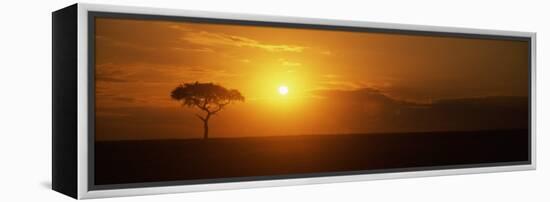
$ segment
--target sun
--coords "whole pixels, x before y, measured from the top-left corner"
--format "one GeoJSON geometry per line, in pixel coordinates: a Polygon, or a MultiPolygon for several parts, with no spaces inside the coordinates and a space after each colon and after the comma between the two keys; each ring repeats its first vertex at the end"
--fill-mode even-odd
{"type": "Polygon", "coordinates": [[[284,95],[288,94],[289,90],[287,86],[281,85],[283,86],[279,86],[278,91],[280,95],[284,95]]]}

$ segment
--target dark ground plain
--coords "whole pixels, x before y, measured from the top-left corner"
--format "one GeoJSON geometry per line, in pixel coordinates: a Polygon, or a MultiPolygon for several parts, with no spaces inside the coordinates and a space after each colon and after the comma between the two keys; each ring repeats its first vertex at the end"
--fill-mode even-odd
{"type": "Polygon", "coordinates": [[[95,185],[185,180],[194,180],[224,178],[318,173],[348,171],[404,168],[428,166],[441,166],[521,161],[528,161],[528,130],[495,130],[493,131],[409,133],[378,134],[328,135],[316,135],[261,137],[197,139],[180,140],[100,141],[95,143],[95,185]]]}

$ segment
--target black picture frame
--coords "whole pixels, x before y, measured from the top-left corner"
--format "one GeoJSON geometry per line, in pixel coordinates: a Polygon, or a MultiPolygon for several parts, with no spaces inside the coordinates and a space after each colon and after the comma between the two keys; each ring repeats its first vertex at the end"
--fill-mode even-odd
{"type": "MultiPolygon", "coordinates": [[[[337,25],[332,22],[309,23],[312,19],[293,19],[281,17],[273,21],[260,20],[254,20],[252,16],[245,16],[246,19],[239,19],[207,13],[203,16],[192,13],[186,15],[184,10],[181,15],[171,15],[175,11],[158,9],[153,13],[140,13],[141,9],[129,7],[118,7],[98,5],[76,4],[52,13],[52,23],[53,51],[52,58],[52,113],[52,189],[75,198],[85,198],[84,194],[79,194],[79,186],[82,182],[79,172],[81,161],[86,161],[86,192],[140,188],[159,188],[163,187],[214,184],[230,184],[253,181],[271,181],[310,178],[366,175],[395,173],[448,170],[450,174],[455,172],[459,174],[461,169],[472,168],[489,168],[489,171],[481,170],[477,172],[490,172],[496,167],[501,167],[505,170],[527,170],[535,168],[534,155],[534,119],[534,85],[534,63],[535,33],[495,32],[488,30],[475,30],[444,28],[439,29],[427,27],[411,27],[404,25],[358,25],[353,23],[337,25]],[[251,26],[297,28],[346,31],[351,32],[361,32],[462,38],[489,39],[524,41],[529,44],[529,87],[528,106],[529,110],[528,147],[528,161],[438,166],[401,168],[397,169],[362,170],[338,172],[249,177],[172,181],[103,185],[95,185],[94,180],[94,174],[95,109],[95,21],[97,17],[106,18],[152,20],[204,23],[213,24],[227,24],[251,26]],[[79,80],[78,71],[83,69],[87,71],[87,88],[85,93],[87,97],[87,134],[78,133],[79,115],[78,84],[79,80]],[[84,39],[86,43],[86,66],[80,68],[78,51],[80,48],[78,35],[83,36],[79,31],[82,26],[86,26],[87,33],[84,39]],[[87,159],[83,159],[77,155],[80,150],[78,137],[85,136],[87,159]],[[81,16],[85,16],[86,23],[82,24],[81,16]],[[169,14],[158,14],[165,11],[169,14]]],[[[125,195],[135,195],[140,193],[128,193],[125,195]]],[[[469,173],[476,171],[463,171],[469,173]]],[[[107,194],[100,196],[112,196],[107,194]]]]}

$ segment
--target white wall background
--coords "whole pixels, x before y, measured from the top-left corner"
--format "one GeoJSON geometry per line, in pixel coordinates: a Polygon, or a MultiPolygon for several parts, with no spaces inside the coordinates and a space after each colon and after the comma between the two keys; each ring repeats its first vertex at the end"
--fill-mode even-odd
{"type": "MultiPolygon", "coordinates": [[[[548,158],[550,153],[549,134],[549,109],[545,103],[550,103],[550,91],[545,89],[550,85],[550,72],[546,69],[550,52],[550,5],[547,1],[527,0],[520,1],[492,0],[487,1],[463,0],[454,2],[435,0],[391,0],[371,2],[358,0],[299,1],[295,0],[232,0],[228,1],[202,0],[189,1],[181,0],[121,0],[117,1],[98,0],[84,2],[231,12],[369,21],[492,29],[496,29],[538,32],[537,63],[538,73],[537,77],[538,169],[533,171],[391,180],[267,188],[135,197],[104,199],[100,201],[290,201],[461,201],[549,201],[550,173],[548,158]]],[[[49,190],[51,180],[51,12],[75,2],[66,0],[44,1],[21,0],[10,2],[3,0],[0,15],[0,201],[69,201],[70,198],[49,190]]]]}

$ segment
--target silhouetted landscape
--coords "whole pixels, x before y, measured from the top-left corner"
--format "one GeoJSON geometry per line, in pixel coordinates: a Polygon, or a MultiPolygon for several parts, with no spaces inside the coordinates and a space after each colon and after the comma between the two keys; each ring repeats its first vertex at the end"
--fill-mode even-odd
{"type": "Polygon", "coordinates": [[[284,136],[272,137],[254,137],[175,140],[101,141],[95,143],[95,181],[96,185],[111,184],[225,178],[238,177],[269,176],[347,171],[369,170],[431,166],[475,164],[523,161],[528,160],[527,130],[492,130],[490,131],[409,133],[383,134],[319,135],[284,136]]]}
{"type": "Polygon", "coordinates": [[[451,167],[485,166],[498,164],[525,163],[529,160],[530,114],[530,41],[479,37],[475,36],[464,37],[360,31],[324,29],[302,29],[280,26],[246,26],[220,23],[107,18],[95,17],[94,92],[90,104],[94,107],[92,165],[95,185],[123,184],[127,187],[142,185],[129,183],[164,182],[172,181],[176,184],[203,183],[217,181],[296,177],[301,176],[347,174],[361,172],[389,172],[398,170],[439,169],[451,167]]]}

